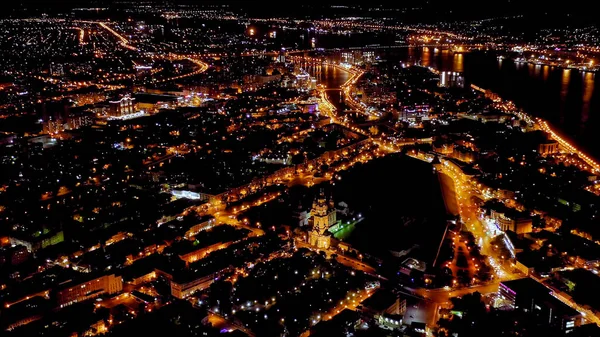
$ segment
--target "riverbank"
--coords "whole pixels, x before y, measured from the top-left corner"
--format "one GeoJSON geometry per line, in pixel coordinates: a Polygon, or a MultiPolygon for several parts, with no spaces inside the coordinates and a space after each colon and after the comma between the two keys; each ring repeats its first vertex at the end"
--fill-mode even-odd
{"type": "Polygon", "coordinates": [[[529,64],[537,66],[543,66],[554,67],[560,69],[574,69],[580,71],[586,72],[590,72],[594,73],[600,71],[600,67],[592,61],[588,62],[581,62],[577,63],[577,60],[566,59],[560,58],[555,58],[547,57],[544,55],[538,57],[534,56],[527,58],[519,56],[511,56],[501,52],[502,51],[495,51],[500,54],[497,58],[501,61],[504,60],[511,60],[516,63],[529,64]]]}
{"type": "MultiPolygon", "coordinates": [[[[515,112],[511,110],[506,110],[505,112],[513,115],[534,125],[534,127],[547,133],[550,137],[552,139],[558,142],[561,148],[566,151],[576,155],[589,166],[588,170],[592,173],[600,173],[600,164],[598,164],[598,160],[575,145],[575,141],[566,135],[557,128],[552,126],[551,123],[539,117],[533,117],[522,110],[515,112]]],[[[491,91],[472,84],[471,83],[471,88],[485,94],[490,94],[491,91]]],[[[504,101],[508,103],[512,105],[511,101],[504,101]]],[[[498,94],[493,94],[496,96],[501,98],[498,94]]]]}

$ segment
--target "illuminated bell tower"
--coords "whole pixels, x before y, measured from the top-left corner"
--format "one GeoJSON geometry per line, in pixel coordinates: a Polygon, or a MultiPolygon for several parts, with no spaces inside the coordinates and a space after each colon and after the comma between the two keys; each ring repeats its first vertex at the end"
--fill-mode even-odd
{"type": "Polygon", "coordinates": [[[327,230],[336,222],[336,211],[334,207],[332,207],[333,203],[332,200],[328,203],[322,190],[319,196],[313,203],[311,211],[312,225],[312,229],[309,233],[309,244],[321,249],[328,249],[331,244],[331,237],[327,230]]]}

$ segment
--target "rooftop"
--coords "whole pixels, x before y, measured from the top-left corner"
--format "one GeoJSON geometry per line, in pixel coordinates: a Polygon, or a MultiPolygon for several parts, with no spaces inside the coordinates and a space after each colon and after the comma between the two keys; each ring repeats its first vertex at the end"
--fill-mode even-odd
{"type": "Polygon", "coordinates": [[[362,302],[363,307],[372,310],[376,312],[381,312],[386,311],[389,307],[393,305],[396,300],[398,299],[398,295],[394,294],[392,291],[385,289],[378,289],[373,295],[362,302]]]}
{"type": "Polygon", "coordinates": [[[534,299],[536,303],[543,303],[545,307],[550,308],[554,316],[573,317],[581,314],[565,304],[553,296],[551,294],[551,290],[547,288],[542,284],[528,277],[526,278],[502,282],[501,284],[513,291],[518,295],[524,295],[534,299]]]}

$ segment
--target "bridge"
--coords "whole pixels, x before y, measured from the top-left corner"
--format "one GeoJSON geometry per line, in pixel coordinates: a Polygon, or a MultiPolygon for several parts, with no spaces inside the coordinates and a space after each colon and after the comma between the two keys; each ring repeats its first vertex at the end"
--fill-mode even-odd
{"type": "Polygon", "coordinates": [[[281,51],[262,51],[232,52],[210,53],[195,53],[190,55],[200,58],[207,57],[247,57],[270,56],[288,55],[317,52],[334,52],[348,50],[371,50],[375,49],[378,50],[393,49],[416,48],[421,48],[425,47],[432,48],[458,48],[463,47],[465,52],[473,48],[480,48],[484,46],[483,44],[451,44],[447,43],[441,44],[416,44],[389,45],[379,46],[381,45],[375,45],[358,47],[338,48],[322,48],[293,50],[287,50],[282,53],[281,51]]]}

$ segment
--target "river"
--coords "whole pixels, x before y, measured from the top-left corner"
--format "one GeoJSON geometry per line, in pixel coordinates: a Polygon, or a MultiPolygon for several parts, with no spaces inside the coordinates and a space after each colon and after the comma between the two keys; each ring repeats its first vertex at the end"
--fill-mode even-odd
{"type": "MultiPolygon", "coordinates": [[[[317,83],[321,84],[330,89],[338,89],[349,79],[350,75],[348,72],[339,69],[335,67],[329,66],[316,65],[305,63],[301,65],[311,76],[316,78],[317,83]]],[[[338,110],[343,110],[345,106],[341,97],[341,90],[328,90],[327,94],[330,101],[338,110]]]]}
{"type": "Polygon", "coordinates": [[[520,63],[516,63],[511,60],[497,60],[494,55],[483,53],[476,53],[465,56],[465,77],[467,81],[496,92],[503,98],[514,101],[517,105],[532,115],[544,118],[576,142],[597,157],[600,155],[600,146],[595,137],[600,131],[600,109],[599,100],[600,96],[599,87],[595,85],[596,74],[572,69],[564,69],[547,66],[520,63]]]}
{"type": "MultiPolygon", "coordinates": [[[[473,84],[493,91],[505,99],[513,101],[531,115],[543,118],[559,130],[596,157],[600,157],[600,142],[596,142],[596,135],[600,133],[600,85],[595,85],[597,74],[570,69],[522,63],[516,63],[509,59],[499,60],[493,52],[476,51],[462,54],[435,48],[410,47],[376,51],[381,58],[393,62],[416,63],[441,70],[463,72],[466,84],[473,84]]],[[[335,68],[318,66],[307,69],[317,80],[329,88],[338,87],[347,80],[348,74],[335,68]]],[[[339,108],[343,108],[338,91],[328,91],[329,99],[339,108]]]]}
{"type": "Polygon", "coordinates": [[[394,53],[401,60],[415,62],[441,70],[463,72],[466,84],[474,84],[480,87],[491,90],[505,99],[510,100],[531,115],[543,118],[570,138],[597,157],[600,157],[600,147],[595,137],[600,131],[600,85],[595,85],[596,74],[570,69],[523,63],[516,63],[509,59],[499,60],[494,52],[477,51],[465,54],[459,54],[433,48],[408,48],[394,53]]]}

